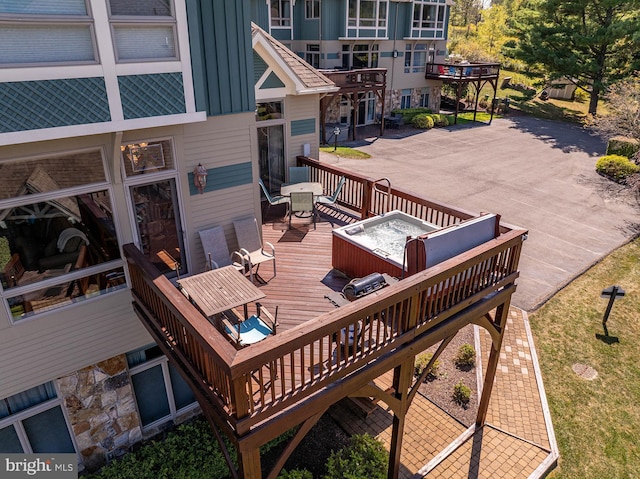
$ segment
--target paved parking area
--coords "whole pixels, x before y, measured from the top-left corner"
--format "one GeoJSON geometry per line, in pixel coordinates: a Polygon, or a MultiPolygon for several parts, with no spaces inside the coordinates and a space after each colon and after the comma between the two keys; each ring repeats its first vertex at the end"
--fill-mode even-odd
{"type": "Polygon", "coordinates": [[[369,160],[336,159],[332,154],[321,153],[320,159],[375,178],[388,177],[392,184],[448,204],[475,212],[490,212],[502,214],[502,221],[528,229],[530,238],[524,244],[517,290],[513,298],[514,305],[527,311],[534,310],[558,290],[607,254],[630,240],[640,231],[640,205],[635,197],[597,174],[594,168],[596,160],[605,153],[605,142],[575,125],[527,117],[512,117],[494,120],[491,125],[477,123],[472,126],[463,125],[420,131],[408,129],[387,130],[382,138],[373,137],[347,144],[373,155],[369,160]]]}

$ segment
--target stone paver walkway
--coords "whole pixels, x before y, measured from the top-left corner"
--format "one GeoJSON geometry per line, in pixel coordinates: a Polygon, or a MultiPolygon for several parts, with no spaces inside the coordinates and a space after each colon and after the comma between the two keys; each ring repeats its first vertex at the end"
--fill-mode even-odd
{"type": "MultiPolygon", "coordinates": [[[[509,316],[485,426],[479,429],[467,428],[421,395],[417,394],[407,415],[400,474],[401,478],[506,478],[541,478],[557,463],[558,453],[526,312],[512,306],[509,316]]],[[[393,414],[383,403],[366,419],[345,407],[332,408],[332,414],[350,434],[367,433],[379,439],[389,448],[393,414]]],[[[483,329],[477,328],[476,341],[484,373],[491,346],[490,337],[483,329]]],[[[391,384],[391,372],[377,380],[383,388],[391,384]]]]}

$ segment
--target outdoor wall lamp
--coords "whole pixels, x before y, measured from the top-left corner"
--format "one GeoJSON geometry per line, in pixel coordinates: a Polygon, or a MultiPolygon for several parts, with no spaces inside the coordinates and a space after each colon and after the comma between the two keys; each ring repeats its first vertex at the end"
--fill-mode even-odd
{"type": "Polygon", "coordinates": [[[206,185],[207,181],[208,172],[206,168],[200,163],[194,168],[193,172],[194,184],[198,190],[200,194],[202,194],[206,185]]]}

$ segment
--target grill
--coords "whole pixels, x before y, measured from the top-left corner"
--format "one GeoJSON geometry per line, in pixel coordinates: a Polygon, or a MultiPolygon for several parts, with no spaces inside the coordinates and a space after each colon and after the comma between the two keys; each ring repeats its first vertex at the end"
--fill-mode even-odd
{"type": "Polygon", "coordinates": [[[387,283],[384,277],[381,273],[373,273],[361,278],[354,279],[344,286],[342,292],[347,299],[351,301],[358,299],[383,288],[387,285],[387,283]]]}

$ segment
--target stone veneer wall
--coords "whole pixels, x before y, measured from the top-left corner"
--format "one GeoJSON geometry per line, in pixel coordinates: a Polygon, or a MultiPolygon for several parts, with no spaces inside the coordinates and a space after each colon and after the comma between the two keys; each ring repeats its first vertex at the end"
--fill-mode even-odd
{"type": "Polygon", "coordinates": [[[125,356],[121,355],[82,369],[57,380],[58,385],[84,466],[87,470],[94,470],[105,463],[105,456],[117,457],[126,453],[130,446],[142,439],[142,432],[125,356]]]}

